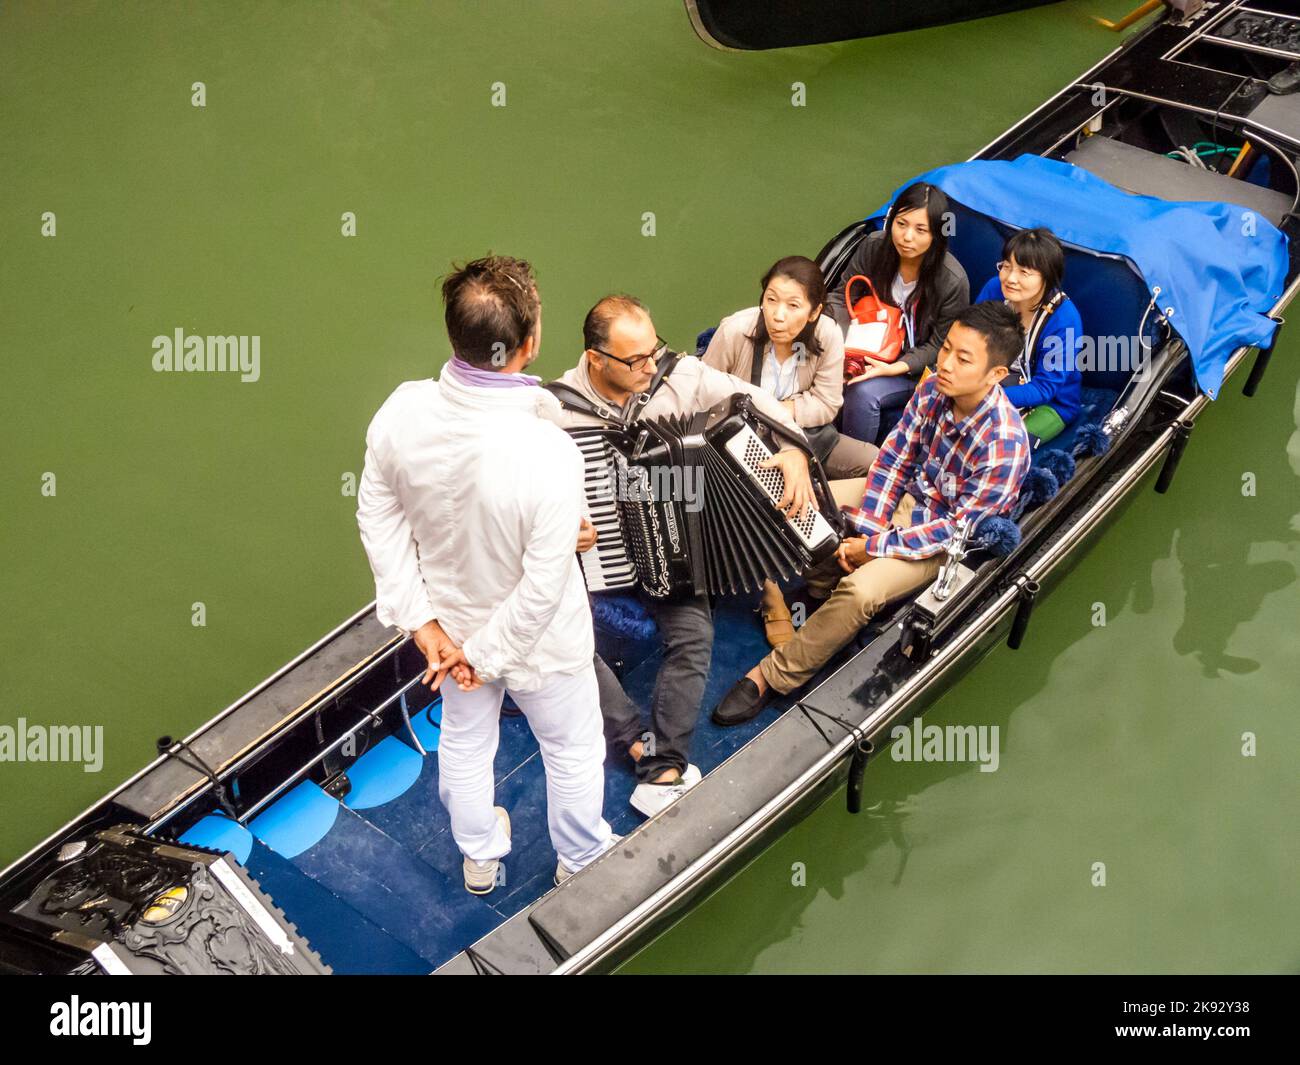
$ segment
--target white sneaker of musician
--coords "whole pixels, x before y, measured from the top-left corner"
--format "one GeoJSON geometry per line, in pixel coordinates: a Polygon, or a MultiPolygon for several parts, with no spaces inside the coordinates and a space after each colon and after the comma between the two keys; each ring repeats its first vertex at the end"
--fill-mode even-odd
{"type": "MultiPolygon", "coordinates": [[[[702,773],[696,765],[688,764],[684,772],[671,767],[652,781],[643,781],[636,786],[630,799],[630,805],[648,817],[652,817],[671,805],[702,780],[702,773]]],[[[638,739],[629,750],[634,761],[639,762],[643,752],[642,743],[638,739]]]]}

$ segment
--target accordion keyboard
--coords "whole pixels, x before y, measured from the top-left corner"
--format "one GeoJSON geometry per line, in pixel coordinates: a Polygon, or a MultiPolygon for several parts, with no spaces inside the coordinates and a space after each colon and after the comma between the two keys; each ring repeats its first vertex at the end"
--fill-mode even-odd
{"type": "MultiPolygon", "coordinates": [[[[725,446],[730,455],[773,502],[778,502],[784,493],[784,476],[778,468],[763,468],[760,464],[771,457],[772,453],[752,429],[745,425],[727,441],[725,446]]],[[[824,517],[814,506],[807,505],[795,519],[786,519],[790,527],[809,551],[813,552],[827,540],[836,538],[836,534],[824,517]]]]}
{"type": "Polygon", "coordinates": [[[613,459],[612,450],[600,433],[575,433],[571,434],[578,445],[584,461],[584,490],[589,506],[590,518],[598,533],[597,543],[592,549],[579,555],[580,562],[588,589],[592,591],[607,591],[634,587],[637,583],[636,569],[626,550],[620,526],[618,506],[611,475],[613,459]]]}

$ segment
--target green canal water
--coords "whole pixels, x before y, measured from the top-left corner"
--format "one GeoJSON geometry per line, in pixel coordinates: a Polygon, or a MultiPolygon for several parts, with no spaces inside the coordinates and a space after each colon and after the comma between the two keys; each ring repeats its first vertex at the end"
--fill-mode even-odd
{"type": "MultiPolygon", "coordinates": [[[[584,310],[609,289],[641,295],[674,345],[756,298],[758,277],[780,255],[809,253],[915,173],[967,157],[1116,45],[1089,17],[1122,15],[1130,0],[1073,0],[1032,11],[880,40],[752,54],[718,53],[698,41],[679,2],[8,4],[0,5],[0,493],[4,607],[0,622],[0,723],[102,725],[103,765],[0,763],[0,865],[11,860],[146,763],[158,734],[186,734],[374,596],[345,481],[360,471],[365,423],[397,381],[433,374],[447,356],[434,282],[452,260],[497,250],[534,261],[545,301],[542,372],[553,376],[577,359],[584,310]],[[153,337],[177,331],[260,337],[259,377],[153,372],[153,337]],[[356,214],[356,237],[342,236],[344,211],[356,214]]],[[[1295,971],[1300,965],[1297,624],[1300,620],[1300,334],[1289,332],[1256,399],[1243,400],[1237,380],[1203,417],[1168,496],[1144,490],[1037,612],[1022,651],[998,648],[924,714],[925,723],[999,726],[1000,765],[875,761],[859,818],[834,798],[625,967],[629,971],[1295,971]]]]}

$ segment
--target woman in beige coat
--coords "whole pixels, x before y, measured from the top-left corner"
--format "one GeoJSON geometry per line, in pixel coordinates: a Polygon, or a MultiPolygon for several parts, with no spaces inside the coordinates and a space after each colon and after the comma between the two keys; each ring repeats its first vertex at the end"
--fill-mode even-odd
{"type": "MultiPolygon", "coordinates": [[[[833,318],[821,316],[827,292],[819,266],[804,256],[783,257],[768,270],[761,281],[761,305],[736,312],[721,321],[702,356],[705,363],[765,390],[787,407],[831,478],[865,478],[878,449],[875,445],[840,435],[832,424],[843,403],[843,335],[833,318]]],[[[777,585],[769,580],[765,584],[761,607],[768,641],[777,647],[794,636],[791,616],[777,585]]]]}
{"type": "Polygon", "coordinates": [[[826,287],[819,266],[801,255],[781,259],[764,274],[760,306],[740,310],[722,319],[703,354],[704,363],[766,390],[789,409],[831,479],[865,477],[877,450],[873,445],[841,436],[832,424],[843,403],[843,337],[833,318],[822,315],[826,287]]]}

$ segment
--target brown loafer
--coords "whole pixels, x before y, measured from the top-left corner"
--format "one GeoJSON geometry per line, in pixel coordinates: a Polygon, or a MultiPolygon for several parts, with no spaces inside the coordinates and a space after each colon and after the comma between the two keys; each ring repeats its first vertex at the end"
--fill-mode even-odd
{"type": "Polygon", "coordinates": [[[770,646],[776,648],[790,641],[795,635],[791,614],[778,585],[770,579],[764,582],[760,611],[763,617],[766,638],[770,646]]]}

